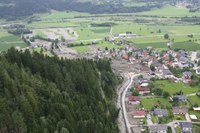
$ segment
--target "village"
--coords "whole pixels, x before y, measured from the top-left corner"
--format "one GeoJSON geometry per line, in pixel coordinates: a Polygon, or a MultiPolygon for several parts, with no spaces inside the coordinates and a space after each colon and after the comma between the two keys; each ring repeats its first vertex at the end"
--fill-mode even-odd
{"type": "Polygon", "coordinates": [[[119,70],[119,73],[130,72],[134,72],[139,75],[134,78],[131,82],[132,83],[128,90],[125,93],[126,95],[124,100],[126,109],[124,115],[127,115],[128,121],[132,132],[137,133],[143,132],[158,133],[180,133],[186,133],[198,132],[195,127],[198,126],[195,124],[200,124],[200,102],[199,104],[200,96],[199,90],[200,72],[200,54],[195,51],[189,52],[181,49],[173,50],[170,49],[161,51],[153,49],[152,47],[147,47],[146,49],[142,49],[135,47],[132,45],[128,45],[123,49],[119,49],[101,50],[95,51],[89,56],[97,59],[101,59],[106,58],[111,60],[112,64],[114,70],[119,70]]]}
{"type": "Polygon", "coordinates": [[[195,131],[195,124],[199,124],[200,114],[200,105],[199,101],[200,97],[199,88],[199,84],[198,84],[200,77],[199,78],[200,67],[199,69],[200,54],[194,51],[190,53],[184,50],[167,50],[159,52],[149,47],[147,49],[139,50],[135,50],[133,55],[128,52],[128,54],[122,56],[123,59],[133,64],[138,63],[140,64],[140,73],[144,73],[134,78],[131,85],[126,93],[125,102],[126,110],[126,114],[128,117],[128,121],[132,127],[133,125],[132,132],[137,133],[143,132],[158,133],[162,132],[163,133],[173,132],[174,133],[178,132],[185,133],[191,133],[195,131]]]}
{"type": "MultiPolygon", "coordinates": [[[[136,76],[129,82],[131,83],[127,90],[123,87],[122,89],[125,94],[125,99],[122,98],[121,112],[128,123],[126,125],[128,124],[132,132],[137,133],[145,132],[144,133],[186,133],[191,133],[196,130],[196,124],[200,124],[200,83],[200,54],[196,51],[188,51],[181,49],[172,49],[170,43],[167,43],[168,49],[160,50],[149,46],[145,48],[139,48],[132,42],[128,42],[123,38],[136,37],[138,36],[136,34],[128,33],[115,35],[115,38],[111,37],[105,37],[105,41],[109,44],[105,47],[97,47],[98,42],[94,41],[88,45],[93,49],[90,52],[78,53],[71,48],[72,43],[63,39],[59,40],[34,37],[30,34],[24,35],[23,38],[25,42],[29,42],[30,46],[24,49],[34,49],[38,48],[43,49],[42,51],[50,52],[56,56],[71,59],[78,59],[83,58],[96,60],[103,59],[107,59],[111,62],[113,70],[124,78],[124,75],[128,73],[134,73],[136,76]],[[110,48],[109,45],[115,44],[124,47],[114,48],[110,48]],[[126,107],[122,111],[122,106],[126,107]]],[[[68,32],[72,32],[68,28],[68,32]]]]}
{"type": "Polygon", "coordinates": [[[131,132],[136,133],[149,133],[186,133],[199,132],[199,130],[195,128],[200,124],[200,91],[199,87],[200,75],[200,54],[195,51],[189,52],[185,50],[179,49],[174,50],[170,49],[164,50],[156,50],[149,46],[145,50],[132,45],[125,43],[125,47],[117,49],[114,48],[110,49],[106,48],[96,48],[94,43],[94,52],[79,54],[79,57],[98,60],[99,59],[109,59],[111,62],[113,70],[121,75],[125,73],[134,73],[138,75],[133,78],[127,91],[123,88],[125,92],[125,99],[122,99],[122,103],[124,100],[125,108],[123,114],[128,116],[128,123],[131,128],[131,132]]]}

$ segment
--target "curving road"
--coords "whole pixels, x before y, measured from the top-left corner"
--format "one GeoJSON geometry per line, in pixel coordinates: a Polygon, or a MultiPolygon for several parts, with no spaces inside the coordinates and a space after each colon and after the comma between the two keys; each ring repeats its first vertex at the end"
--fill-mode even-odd
{"type": "Polygon", "coordinates": [[[125,76],[127,80],[125,83],[126,84],[123,84],[119,91],[119,95],[120,93],[119,97],[121,106],[121,109],[125,124],[126,128],[126,132],[128,133],[132,133],[131,130],[132,125],[130,124],[127,116],[127,112],[125,104],[125,98],[127,90],[129,89],[132,84],[134,78],[142,74],[138,74],[130,73],[129,74],[125,74],[125,76]]]}

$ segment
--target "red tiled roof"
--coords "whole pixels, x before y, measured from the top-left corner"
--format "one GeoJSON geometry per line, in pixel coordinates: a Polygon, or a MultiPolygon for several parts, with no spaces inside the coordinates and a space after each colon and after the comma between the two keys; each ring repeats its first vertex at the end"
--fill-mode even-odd
{"type": "Polygon", "coordinates": [[[135,88],[138,89],[142,88],[141,87],[140,84],[135,84],[135,88]]]}
{"type": "Polygon", "coordinates": [[[128,97],[129,101],[140,101],[140,97],[138,96],[130,96],[128,97]]]}
{"type": "Polygon", "coordinates": [[[172,62],[166,62],[165,65],[167,65],[172,66],[172,62]]]}
{"type": "Polygon", "coordinates": [[[133,115],[136,116],[141,116],[146,115],[146,112],[144,111],[137,111],[133,112],[133,115]]]}
{"type": "Polygon", "coordinates": [[[126,55],[122,56],[123,59],[128,59],[130,58],[126,55]]]}

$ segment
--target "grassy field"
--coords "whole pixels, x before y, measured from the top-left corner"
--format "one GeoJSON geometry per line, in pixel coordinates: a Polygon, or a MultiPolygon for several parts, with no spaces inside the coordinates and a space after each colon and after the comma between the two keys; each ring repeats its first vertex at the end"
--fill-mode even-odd
{"type": "Polygon", "coordinates": [[[193,132],[196,133],[200,132],[200,124],[193,124],[193,132]]]}
{"type": "Polygon", "coordinates": [[[75,46],[77,47],[72,47],[72,49],[79,53],[91,52],[90,51],[92,50],[87,46],[75,46]]]}
{"type": "Polygon", "coordinates": [[[38,22],[34,22],[30,24],[29,24],[26,26],[34,29],[37,28],[35,29],[40,28],[47,28],[62,27],[60,28],[65,27],[73,27],[77,26],[75,23],[71,22],[67,21],[69,22],[65,21],[54,21],[56,22],[52,21],[46,21],[48,22],[44,21],[40,21],[38,22]]]}
{"type": "Polygon", "coordinates": [[[200,50],[200,44],[199,43],[189,42],[176,42],[178,43],[174,43],[172,46],[173,49],[177,48],[184,49],[190,51],[196,50],[200,50]]]}
{"type": "Polygon", "coordinates": [[[189,12],[189,10],[183,7],[179,8],[179,7],[166,6],[165,8],[159,9],[153,9],[155,10],[139,13],[136,14],[141,15],[147,15],[162,16],[169,16],[167,17],[172,16],[173,18],[173,16],[177,17],[175,16],[200,16],[200,12],[192,13],[189,12]]]}
{"type": "Polygon", "coordinates": [[[9,48],[14,47],[19,47],[23,48],[28,46],[26,44],[22,42],[23,43],[7,43],[9,44],[0,43],[0,51],[7,51],[9,48]]]}
{"type": "Polygon", "coordinates": [[[199,88],[197,87],[191,87],[182,83],[183,82],[177,83],[172,83],[167,80],[158,80],[154,82],[156,86],[164,90],[164,91],[168,91],[171,95],[177,92],[182,91],[184,95],[185,94],[190,94],[195,93],[199,91],[199,88]]]}
{"type": "MultiPolygon", "coordinates": [[[[28,27],[37,28],[63,27],[75,27],[75,30],[78,32],[79,36],[78,40],[85,40],[103,38],[109,35],[110,29],[109,27],[90,27],[91,22],[92,23],[97,23],[112,22],[114,21],[110,21],[111,17],[109,17],[109,14],[102,16],[102,14],[96,16],[98,16],[97,18],[93,17],[89,19],[91,15],[86,13],[70,12],[53,12],[49,13],[37,15],[35,15],[41,17],[42,21],[34,22],[30,24],[28,24],[28,27]],[[79,16],[84,16],[84,18],[79,18],[79,16]]],[[[149,43],[160,43],[167,42],[162,36],[158,37],[157,35],[163,35],[166,33],[172,34],[171,38],[174,38],[175,42],[183,42],[188,40],[187,35],[188,34],[195,33],[199,33],[200,29],[200,26],[196,25],[181,25],[173,24],[169,23],[169,25],[160,25],[152,23],[151,25],[140,23],[136,23],[132,21],[116,21],[114,22],[118,25],[113,25],[113,34],[118,34],[128,32],[128,31],[145,37],[141,38],[130,39],[136,43],[146,44],[149,43]],[[186,35],[178,36],[172,36],[176,34],[184,34],[186,35]],[[161,31],[161,33],[158,33],[159,28],[161,31]]],[[[184,16],[188,14],[192,14],[188,12],[188,10],[183,8],[181,9],[174,7],[166,7],[162,9],[156,9],[149,12],[137,13],[137,15],[149,14],[153,14],[158,12],[158,16],[159,15],[167,16],[171,14],[172,11],[174,16],[175,13],[176,15],[179,14],[179,15],[184,14],[184,16]]],[[[122,20],[126,18],[125,16],[120,16],[122,20]]],[[[149,18],[144,18],[147,19],[152,20],[153,18],[151,17],[149,18]]],[[[193,13],[194,16],[195,15],[199,13],[197,13],[193,13]]],[[[200,39],[200,35],[199,35],[197,39],[200,39]]],[[[117,18],[119,16],[114,16],[117,18]]],[[[116,14],[111,14],[114,15],[118,15],[116,14]]]]}
{"type": "MultiPolygon", "coordinates": [[[[176,49],[176,48],[180,49],[184,49],[190,51],[196,50],[200,50],[200,45],[199,43],[189,42],[178,42],[174,43],[171,47],[173,48],[171,49],[176,49]]],[[[165,49],[169,48],[167,46],[167,42],[150,42],[146,43],[135,43],[135,45],[141,48],[148,48],[146,47],[151,46],[156,49],[165,49]]]]}
{"type": "Polygon", "coordinates": [[[35,32],[34,33],[39,36],[42,37],[46,38],[47,36],[43,33],[41,29],[40,30],[38,29],[33,31],[35,32]]]}
{"type": "Polygon", "coordinates": [[[39,16],[42,20],[48,20],[57,19],[55,20],[61,19],[78,17],[79,15],[79,17],[82,16],[87,16],[91,15],[87,13],[75,12],[63,12],[65,11],[61,12],[54,11],[54,12],[42,14],[38,14],[35,16],[39,16]]]}
{"type": "Polygon", "coordinates": [[[1,31],[0,34],[0,51],[5,51],[12,47],[19,47],[23,48],[27,46],[21,39],[21,38],[18,37],[7,33],[6,31],[1,31]]]}
{"type": "Polygon", "coordinates": [[[109,49],[118,48],[122,48],[123,46],[110,43],[103,41],[100,42],[100,43],[96,45],[98,48],[106,48],[107,47],[109,49]]]}
{"type": "Polygon", "coordinates": [[[187,99],[189,99],[190,104],[195,105],[193,104],[198,104],[199,107],[200,105],[200,97],[196,96],[191,96],[187,99]]]}
{"type": "MultiPolygon", "coordinates": [[[[176,19],[169,17],[186,16],[200,16],[200,12],[194,13],[190,13],[187,8],[182,8],[167,6],[161,9],[154,9],[150,11],[138,13],[130,13],[108,14],[102,14],[96,15],[87,13],[73,12],[61,12],[53,11],[49,13],[39,14],[35,14],[34,16],[40,17],[40,21],[33,22],[29,24],[26,24],[26,26],[36,31],[36,34],[45,37],[45,35],[39,30],[45,30],[49,28],[57,28],[72,27],[78,34],[78,40],[88,40],[101,39],[105,37],[110,35],[110,27],[92,27],[91,24],[94,23],[102,23],[111,22],[116,24],[112,26],[112,31],[114,35],[127,32],[131,32],[141,36],[142,37],[127,39],[134,42],[138,46],[145,49],[148,45],[158,49],[166,49],[168,40],[164,39],[163,35],[167,33],[170,35],[170,39],[174,39],[174,44],[171,48],[182,48],[188,50],[200,50],[200,25],[179,24],[175,23],[176,19]],[[146,23],[137,23],[136,19],[142,19],[149,21],[146,23]],[[194,34],[194,38],[188,38],[187,35],[190,34],[194,34]],[[188,43],[187,40],[195,40],[195,42],[188,43]],[[161,24],[161,22],[169,22],[170,23],[165,24],[161,24]],[[158,16],[160,18],[151,17],[154,15],[158,16]],[[143,15],[149,15],[147,17],[143,15]],[[157,32],[160,30],[162,32],[157,32]]],[[[1,43],[7,40],[14,42],[18,45],[18,43],[22,43],[20,39],[12,36],[5,36],[0,32],[0,39],[1,43]]],[[[142,2],[137,2],[137,4],[132,0],[124,0],[125,6],[141,6],[145,4],[142,2]]],[[[115,45],[108,45],[104,43],[97,45],[97,47],[121,48],[115,45]]],[[[75,48],[80,51],[88,51],[84,47],[83,50],[80,50],[80,48],[75,48]]]]}
{"type": "Polygon", "coordinates": [[[75,29],[79,35],[78,41],[79,40],[87,40],[94,39],[103,38],[109,35],[110,29],[111,28],[105,27],[107,28],[103,27],[77,27],[79,28],[75,28],[75,29]]]}
{"type": "Polygon", "coordinates": [[[142,98],[141,101],[142,106],[146,109],[149,110],[151,110],[154,106],[155,103],[159,103],[159,107],[163,107],[161,106],[165,107],[168,106],[166,107],[171,107],[172,106],[168,99],[160,98],[142,98]]]}

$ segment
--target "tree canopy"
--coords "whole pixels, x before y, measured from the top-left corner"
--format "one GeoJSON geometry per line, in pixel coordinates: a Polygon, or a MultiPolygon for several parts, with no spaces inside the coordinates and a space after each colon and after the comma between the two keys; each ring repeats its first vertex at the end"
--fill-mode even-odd
{"type": "Polygon", "coordinates": [[[13,48],[11,48],[7,53],[1,54],[0,59],[0,131],[4,132],[27,133],[25,132],[40,133],[49,133],[53,132],[68,133],[100,133],[104,132],[109,133],[113,133],[118,132],[118,128],[115,122],[118,115],[118,109],[116,109],[113,99],[115,96],[115,88],[118,83],[118,78],[113,73],[110,66],[110,63],[106,60],[93,61],[84,59],[80,60],[68,60],[60,59],[57,57],[48,57],[38,53],[37,52],[31,53],[27,50],[23,52],[18,51],[13,48]]]}

